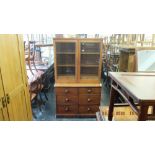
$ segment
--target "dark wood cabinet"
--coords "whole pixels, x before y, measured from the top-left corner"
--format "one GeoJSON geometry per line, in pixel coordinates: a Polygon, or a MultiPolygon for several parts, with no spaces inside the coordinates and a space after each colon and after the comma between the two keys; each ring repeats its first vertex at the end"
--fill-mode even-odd
{"type": "Polygon", "coordinates": [[[77,88],[79,87],[74,88],[58,87],[60,88],[56,88],[56,112],[57,116],[62,116],[66,117],[73,116],[83,116],[90,117],[88,116],[95,117],[96,112],[99,110],[101,95],[101,88],[99,87],[89,87],[77,88]]]}

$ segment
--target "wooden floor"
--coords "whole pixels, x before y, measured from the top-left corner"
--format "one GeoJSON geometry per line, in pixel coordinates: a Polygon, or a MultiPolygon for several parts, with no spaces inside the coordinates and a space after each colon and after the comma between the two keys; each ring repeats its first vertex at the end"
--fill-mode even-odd
{"type": "MultiPolygon", "coordinates": [[[[113,121],[137,121],[137,117],[138,118],[136,114],[134,113],[130,107],[115,107],[114,110],[113,121]]],[[[101,106],[100,108],[100,112],[98,114],[98,120],[107,121],[108,119],[108,111],[109,107],[107,106],[101,106]]],[[[151,106],[149,109],[149,113],[150,113],[152,109],[151,110],[151,106]]]]}

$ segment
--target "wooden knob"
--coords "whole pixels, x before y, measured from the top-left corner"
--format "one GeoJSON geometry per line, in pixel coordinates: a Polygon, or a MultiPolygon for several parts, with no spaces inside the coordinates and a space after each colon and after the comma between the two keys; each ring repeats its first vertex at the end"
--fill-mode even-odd
{"type": "Polygon", "coordinates": [[[64,100],[67,102],[70,100],[67,98],[64,100]]]}
{"type": "Polygon", "coordinates": [[[69,92],[66,88],[65,91],[65,93],[68,93],[69,92]]]}
{"type": "Polygon", "coordinates": [[[90,100],[92,99],[88,98],[88,102],[92,101],[90,100]]]}
{"type": "Polygon", "coordinates": [[[66,106],[65,111],[69,111],[69,108],[67,107],[66,106]]]}
{"type": "Polygon", "coordinates": [[[88,89],[88,93],[91,93],[93,91],[90,89],[88,89]]]}
{"type": "Polygon", "coordinates": [[[90,111],[92,109],[89,108],[86,110],[90,111]]]}

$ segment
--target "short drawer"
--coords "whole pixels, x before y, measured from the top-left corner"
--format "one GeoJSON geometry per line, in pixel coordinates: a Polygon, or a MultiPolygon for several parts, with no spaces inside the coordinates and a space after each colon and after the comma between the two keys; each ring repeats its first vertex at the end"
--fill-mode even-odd
{"type": "Polygon", "coordinates": [[[60,96],[56,96],[56,101],[58,105],[63,105],[74,104],[78,104],[78,96],[72,96],[68,95],[62,96],[64,95],[58,95],[60,96]]]}
{"type": "Polygon", "coordinates": [[[78,105],[57,105],[57,114],[77,114],[78,112],[78,105]]]}
{"type": "Polygon", "coordinates": [[[96,88],[92,87],[88,88],[90,87],[86,88],[79,88],[79,93],[82,94],[101,94],[101,88],[98,88],[94,87],[96,88]]]}
{"type": "Polygon", "coordinates": [[[82,105],[100,105],[100,96],[102,95],[97,95],[99,94],[95,95],[79,95],[79,104],[82,105]]]}
{"type": "Polygon", "coordinates": [[[80,105],[79,108],[79,113],[82,114],[95,114],[98,110],[99,112],[99,106],[95,105],[80,105]]]}
{"type": "Polygon", "coordinates": [[[61,88],[56,88],[56,95],[77,95],[78,93],[78,89],[76,88],[72,88],[65,87],[61,88]]]}

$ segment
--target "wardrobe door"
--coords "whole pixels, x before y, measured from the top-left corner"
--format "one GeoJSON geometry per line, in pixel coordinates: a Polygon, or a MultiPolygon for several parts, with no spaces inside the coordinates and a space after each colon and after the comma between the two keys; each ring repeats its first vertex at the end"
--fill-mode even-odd
{"type": "Polygon", "coordinates": [[[5,107],[5,103],[3,103],[5,98],[4,99],[5,96],[3,86],[2,78],[1,73],[1,68],[0,71],[0,121],[9,120],[8,116],[7,107],[5,107]]]}
{"type": "Polygon", "coordinates": [[[0,53],[1,57],[0,58],[0,62],[2,77],[4,88],[5,93],[7,100],[7,104],[8,112],[10,120],[28,120],[28,116],[26,104],[26,97],[25,86],[22,68],[21,55],[19,46],[19,42],[18,35],[12,34],[14,35],[0,35],[0,53]]]}

